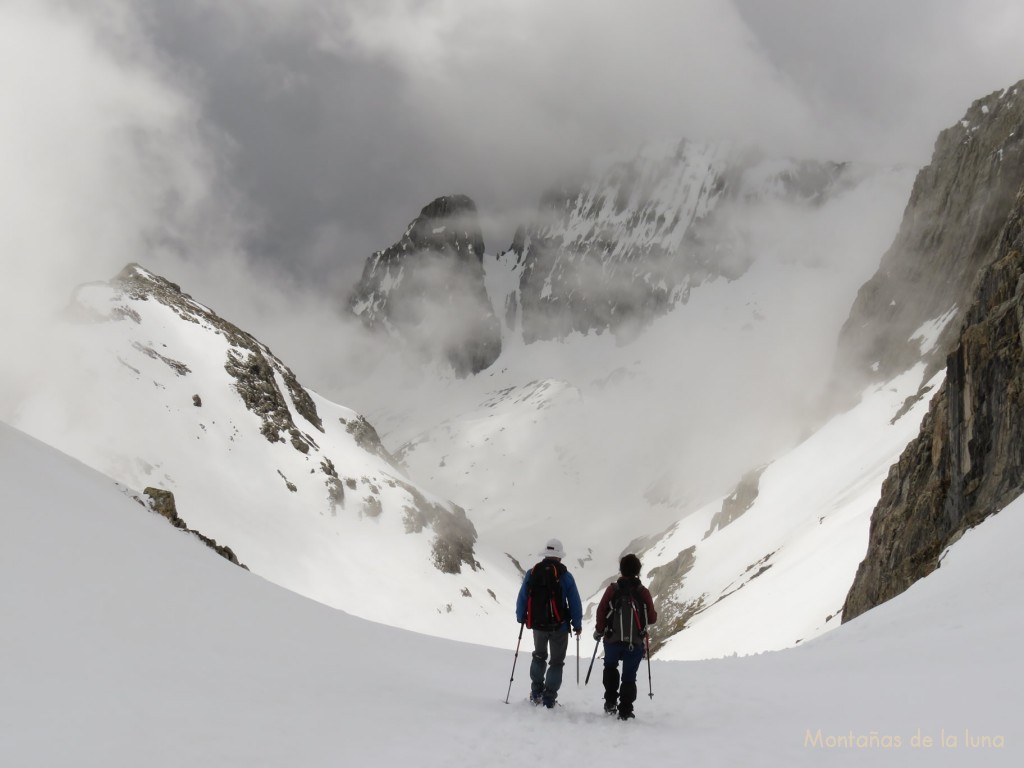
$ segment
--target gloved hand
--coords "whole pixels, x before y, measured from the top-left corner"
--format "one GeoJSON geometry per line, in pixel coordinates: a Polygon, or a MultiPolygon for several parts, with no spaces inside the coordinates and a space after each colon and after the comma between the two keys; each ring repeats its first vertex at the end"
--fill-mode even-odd
{"type": "Polygon", "coordinates": [[[603,637],[603,633],[597,630],[595,630],[593,636],[596,641],[600,641],[603,637]]]}
{"type": "Polygon", "coordinates": [[[573,630],[578,639],[581,635],[582,633],[582,627],[577,627],[573,628],[573,630]]]}

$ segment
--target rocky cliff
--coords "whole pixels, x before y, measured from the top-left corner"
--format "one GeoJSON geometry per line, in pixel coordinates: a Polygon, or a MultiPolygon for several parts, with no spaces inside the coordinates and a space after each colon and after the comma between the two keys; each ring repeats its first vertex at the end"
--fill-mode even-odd
{"type": "Polygon", "coordinates": [[[1024,171],[1024,82],[973,102],[962,120],[938,135],[931,163],[917,175],[898,236],[883,257],[878,271],[861,289],[840,335],[835,392],[841,404],[847,404],[867,383],[887,381],[925,357],[929,364],[924,379],[940,368],[957,335],[979,272],[993,260],[993,248],[1013,207],[1024,171]]]}
{"type": "Polygon", "coordinates": [[[571,332],[608,331],[628,335],[677,304],[686,302],[692,289],[713,278],[735,279],[745,272],[755,257],[755,246],[744,233],[744,210],[777,202],[813,207],[854,182],[848,167],[838,163],[768,159],[755,150],[723,144],[684,142],[645,146],[637,152],[605,160],[586,175],[553,188],[543,195],[535,221],[519,230],[506,257],[519,272],[518,294],[509,297],[508,316],[520,318],[525,341],[563,337],[571,332]]]}
{"type": "Polygon", "coordinates": [[[349,307],[369,328],[385,332],[402,340],[414,350],[432,359],[447,360],[458,376],[476,373],[492,364],[501,351],[501,330],[485,288],[483,265],[484,244],[474,202],[463,194],[439,197],[424,208],[397,243],[373,254],[366,263],[362,277],[349,300],[349,307]]]}
{"type": "MultiPolygon", "coordinates": [[[[947,310],[951,302],[962,303],[952,350],[945,359],[946,381],[933,398],[919,437],[909,444],[883,485],[882,496],[872,515],[868,550],[844,604],[844,622],[895,596],[939,566],[941,553],[966,530],[999,510],[1024,490],[1024,256],[1024,168],[1019,147],[1024,128],[1024,87],[1023,83],[975,103],[960,126],[944,133],[937,146],[935,167],[923,171],[907,213],[922,262],[918,265],[895,249],[887,255],[896,288],[918,274],[929,290],[917,301],[917,318],[947,310]],[[929,239],[916,218],[928,214],[936,231],[929,239]],[[963,179],[963,187],[951,181],[931,187],[930,181],[944,174],[963,179]],[[937,210],[945,211],[948,219],[936,220],[937,210]],[[957,222],[963,231],[950,228],[957,222]]],[[[882,345],[879,368],[898,366],[911,354],[902,336],[915,321],[909,309],[891,312],[895,329],[885,335],[879,323],[860,323],[848,332],[869,345],[880,345],[886,335],[896,342],[892,350],[882,345]]],[[[893,295],[880,278],[862,292],[860,311],[878,304],[880,294],[893,295]]]]}

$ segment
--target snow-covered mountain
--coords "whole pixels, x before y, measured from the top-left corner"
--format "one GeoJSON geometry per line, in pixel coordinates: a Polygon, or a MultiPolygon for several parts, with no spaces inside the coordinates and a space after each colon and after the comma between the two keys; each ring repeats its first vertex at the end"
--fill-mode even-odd
{"type": "Polygon", "coordinates": [[[744,274],[765,249],[750,221],[776,212],[817,207],[850,190],[879,171],[830,162],[770,158],[752,147],[685,141],[647,144],[634,153],[603,157],[584,177],[566,181],[543,195],[535,221],[521,227],[504,259],[518,275],[516,291],[503,298],[507,317],[527,341],[563,337],[570,333],[611,330],[629,338],[655,317],[688,300],[692,290],[713,279],[733,280],[744,274]]]}
{"type": "MultiPolygon", "coordinates": [[[[901,225],[898,213],[910,184],[908,171],[855,174],[846,166],[747,164],[723,182],[717,170],[697,185],[672,184],[714,155],[684,146],[675,155],[689,170],[633,175],[617,165],[572,200],[591,200],[561,222],[577,234],[533,231],[557,264],[547,297],[572,316],[580,284],[566,277],[600,242],[621,244],[596,251],[619,278],[661,292],[642,264],[664,265],[671,239],[704,246],[640,322],[564,327],[551,338],[526,331],[531,248],[488,255],[470,229],[456,229],[452,246],[479,270],[473,289],[516,308],[494,363],[467,377],[416,364],[412,373],[383,349],[375,370],[332,391],[330,399],[356,405],[358,413],[311,392],[265,346],[155,275],[133,266],[112,282],[78,290],[61,340],[48,350],[64,371],[43,381],[18,411],[17,425],[136,489],[172,490],[187,524],[229,547],[256,573],[310,597],[375,620],[450,637],[501,645],[522,571],[550,535],[564,539],[582,591],[596,595],[626,549],[640,553],[664,618],[654,639],[663,658],[696,658],[790,647],[835,627],[867,543],[871,514],[894,464],[919,431],[931,398],[948,375],[938,363],[952,346],[977,273],[959,266],[947,274],[945,291],[959,303],[915,301],[913,279],[885,283],[885,274],[921,274],[930,242],[954,259],[946,235],[923,224],[936,199],[958,200],[988,226],[949,230],[949,238],[982,251],[970,264],[992,264],[1007,221],[1006,194],[987,195],[987,179],[1021,183],[1016,156],[992,138],[1015,142],[1016,92],[1011,89],[974,108],[978,121],[938,143],[933,164],[919,174],[901,225]],[[891,306],[913,305],[889,340],[901,363],[869,364],[855,338],[865,316],[865,285],[883,285],[891,306]],[[851,408],[822,416],[819,407],[825,388],[856,392],[851,408]],[[682,231],[661,220],[622,212],[671,210],[693,215],[682,231]],[[895,241],[874,278],[878,255],[895,241]],[[968,170],[988,161],[989,175],[968,170]]],[[[397,310],[409,254],[421,253],[411,231],[447,239],[426,209],[399,245],[379,254],[362,307],[387,327],[397,310]]],[[[642,153],[637,168],[655,168],[642,153]]],[[[1006,295],[1007,277],[992,294],[1006,295]]]]}
{"type": "Polygon", "coordinates": [[[476,552],[477,532],[463,509],[435,496],[408,479],[365,418],[302,387],[291,370],[262,343],[183,293],[178,286],[133,264],[111,281],[79,287],[48,351],[49,375],[19,407],[16,426],[62,449],[127,486],[139,490],[149,487],[173,492],[178,512],[187,524],[231,549],[253,572],[314,599],[372,619],[444,635],[474,637],[475,617],[510,611],[507,594],[515,588],[500,570],[489,568],[476,552]],[[385,599],[367,583],[396,585],[402,599],[385,599]]]}
{"type": "Polygon", "coordinates": [[[685,628],[668,641],[662,653],[670,657],[698,658],[729,646],[742,653],[796,644],[887,599],[938,567],[941,552],[962,533],[1024,492],[1024,464],[1011,446],[1022,432],[1014,382],[1019,376],[1022,345],[1015,319],[1023,312],[1019,288],[1024,171],[1018,146],[1024,127],[1024,89],[1019,84],[975,102],[962,122],[939,137],[931,164],[919,173],[899,231],[875,276],[862,288],[842,331],[834,388],[845,390],[835,401],[857,391],[856,405],[833,418],[800,446],[771,464],[748,486],[681,521],[651,547],[654,569],[648,572],[672,624],[657,628],[660,636],[685,628]],[[818,456],[816,472],[793,483],[792,462],[803,463],[805,455],[818,456]],[[945,210],[946,218],[936,223],[935,210],[945,210]],[[747,502],[736,509],[741,490],[747,502]],[[826,471],[836,461],[841,471],[826,471]]]}
{"type": "MultiPolygon", "coordinates": [[[[436,420],[370,404],[412,475],[470,509],[483,538],[498,536],[523,553],[540,526],[576,540],[574,559],[582,586],[596,595],[624,550],[639,551],[665,618],[655,638],[667,658],[693,658],[789,647],[839,624],[849,588],[866,549],[872,512],[905,447],[917,437],[932,395],[943,390],[944,360],[955,344],[979,271],[997,258],[992,246],[1005,228],[1023,178],[1017,147],[1024,125],[1015,87],[979,100],[938,142],[932,163],[918,174],[902,223],[871,244],[856,235],[882,219],[876,208],[901,178],[897,173],[851,177],[842,166],[801,166],[815,183],[799,184],[800,173],[749,171],[733,186],[712,183],[715,154],[683,145],[669,171],[650,156],[612,166],[593,186],[552,198],[551,208],[565,212],[534,233],[552,259],[541,297],[564,322],[554,334],[529,332],[526,308],[521,325],[526,339],[558,338],[526,344],[511,333],[496,364],[474,380],[429,392],[436,420]],[[666,260],[664,211],[688,211],[694,225],[720,222],[741,206],[743,236],[703,251],[690,265],[721,262],[644,319],[648,327],[624,346],[606,335],[573,335],[576,299],[590,310],[588,287],[570,276],[590,260],[614,288],[613,271],[627,269],[629,281],[650,287],[646,265],[666,260]],[[846,406],[815,423],[826,378],[829,403],[846,406]],[[839,357],[829,374],[836,339],[840,339],[839,357]]],[[[523,308],[530,237],[518,249],[483,260],[494,301],[523,308]]],[[[949,534],[928,544],[931,559],[951,540],[949,534]]]]}
{"type": "MultiPolygon", "coordinates": [[[[383,766],[520,765],[529,758],[603,765],[627,743],[630,760],[656,765],[684,757],[688,765],[822,766],[837,765],[959,766],[1012,765],[1020,762],[1019,638],[1024,628],[1019,610],[1024,580],[1018,542],[1024,534],[1024,509],[1020,500],[960,540],[944,557],[942,568],[897,598],[820,639],[786,652],[701,662],[651,662],[651,687],[643,673],[635,723],[607,721],[595,683],[577,687],[569,672],[556,711],[539,710],[526,703],[528,652],[515,653],[514,623],[501,650],[457,643],[380,626],[309,601],[234,567],[134,502],[105,477],[0,423],[0,478],[5,536],[0,537],[3,691],[0,701],[0,763],[25,768],[122,766],[228,768],[254,765],[322,767],[359,762],[383,766]]],[[[580,663],[584,674],[592,646],[582,645],[580,663]]]]}
{"type": "MultiPolygon", "coordinates": [[[[856,294],[896,232],[912,173],[892,171],[865,177],[815,202],[751,204],[743,227],[757,254],[738,275],[707,277],[690,291],[687,301],[650,318],[645,329],[625,344],[613,333],[580,333],[528,343],[514,332],[506,335],[501,355],[491,367],[468,380],[417,378],[414,386],[399,391],[378,384],[354,387],[337,397],[368,412],[413,478],[467,509],[483,544],[498,540],[523,565],[546,535],[559,535],[567,543],[580,585],[588,594],[596,593],[615,570],[619,555],[628,548],[644,550],[693,513],[714,515],[743,474],[776,458],[806,437],[831,370],[836,338],[856,294]]],[[[754,632],[746,644],[727,631],[717,631],[701,654],[782,646],[811,635],[808,617],[794,615],[782,641],[754,632]]],[[[888,467],[919,426],[920,410],[898,424],[871,460],[875,493],[888,467]]],[[[495,301],[520,289],[508,253],[484,256],[488,291],[495,301]]],[[[816,627],[839,609],[859,557],[854,544],[843,575],[837,575],[827,598],[807,605],[816,627]]],[[[885,402],[868,406],[871,428],[855,418],[847,433],[867,440],[871,429],[884,429],[909,392],[895,399],[882,393],[885,402]]],[[[721,593],[772,550],[754,546],[734,552],[739,560],[708,592],[721,593]]],[[[670,553],[651,557],[651,567],[662,566],[695,541],[670,553]]],[[[820,495],[840,494],[851,478],[838,478],[820,495]]],[[[742,524],[721,539],[747,538],[742,524]]],[[[861,514],[866,521],[873,501],[866,498],[861,514]]],[[[671,580],[656,585],[668,596],[671,580]]],[[[702,537],[710,521],[700,516],[702,537]]],[[[791,529],[779,521],[780,537],[791,529]]]]}

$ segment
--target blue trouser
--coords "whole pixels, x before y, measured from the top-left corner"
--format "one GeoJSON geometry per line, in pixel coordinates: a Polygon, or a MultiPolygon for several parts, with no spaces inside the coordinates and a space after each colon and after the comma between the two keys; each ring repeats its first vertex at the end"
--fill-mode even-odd
{"type": "Polygon", "coordinates": [[[617,702],[619,714],[632,712],[637,693],[636,680],[638,670],[644,655],[644,645],[634,644],[604,641],[604,662],[603,679],[606,707],[615,707],[617,702]],[[622,661],[621,687],[618,665],[622,661]]]}
{"type": "Polygon", "coordinates": [[[530,670],[532,698],[541,697],[544,705],[553,706],[562,681],[564,663],[568,647],[569,634],[567,626],[551,631],[533,630],[535,647],[530,670]],[[550,648],[550,661],[547,660],[550,648]]]}

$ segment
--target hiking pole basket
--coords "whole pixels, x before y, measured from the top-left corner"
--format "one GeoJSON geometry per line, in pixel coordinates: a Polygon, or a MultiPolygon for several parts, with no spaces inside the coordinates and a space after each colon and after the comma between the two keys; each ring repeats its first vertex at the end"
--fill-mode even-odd
{"type": "Polygon", "coordinates": [[[517,660],[525,623],[526,622],[520,623],[520,629],[514,658],[508,691],[506,696],[505,703],[508,704],[513,680],[514,680],[514,672],[517,660]]]}
{"type": "Polygon", "coordinates": [[[585,680],[584,685],[588,685],[596,656],[596,654],[601,641],[599,638],[595,643],[595,647],[585,680]]]}

